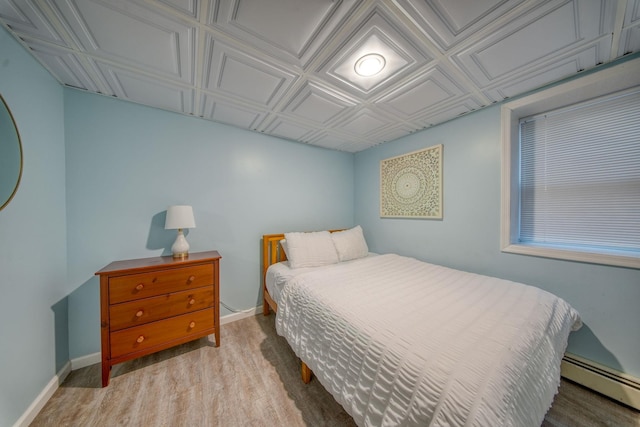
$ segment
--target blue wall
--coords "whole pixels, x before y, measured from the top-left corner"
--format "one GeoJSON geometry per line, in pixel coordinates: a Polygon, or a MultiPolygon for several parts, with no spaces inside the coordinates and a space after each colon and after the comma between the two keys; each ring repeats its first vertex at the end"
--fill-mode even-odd
{"type": "Polygon", "coordinates": [[[7,426],[14,423],[68,360],[67,303],[66,296],[69,292],[66,279],[65,167],[63,113],[63,89],[4,29],[0,27],[0,91],[12,112],[22,140],[24,156],[23,175],[18,191],[13,199],[0,213],[0,425],[7,426]]]}
{"type": "Polygon", "coordinates": [[[363,226],[370,249],[377,252],[393,252],[460,269],[522,282],[548,290],[565,299],[579,311],[586,325],[571,336],[568,351],[635,376],[640,376],[640,311],[637,307],[640,296],[640,270],[620,268],[510,254],[500,253],[500,106],[493,106],[424,131],[356,154],[355,165],[355,183],[356,223],[363,226]],[[438,144],[444,145],[443,179],[444,195],[444,220],[380,219],[379,214],[379,161],[438,144]]]}
{"type": "MultiPolygon", "coordinates": [[[[99,308],[99,283],[94,273],[113,260],[169,254],[177,231],[164,229],[165,209],[172,204],[189,204],[193,206],[197,228],[189,230],[187,237],[193,252],[214,249],[221,253],[221,299],[225,304],[238,309],[249,309],[261,304],[260,239],[263,234],[297,230],[312,230],[352,226],[354,214],[352,198],[354,189],[353,155],[299,144],[198,119],[69,89],[65,91],[65,112],[69,273],[69,280],[74,291],[69,298],[70,355],[72,359],[100,351],[99,308]]],[[[222,315],[230,313],[223,308],[222,315]]]]}

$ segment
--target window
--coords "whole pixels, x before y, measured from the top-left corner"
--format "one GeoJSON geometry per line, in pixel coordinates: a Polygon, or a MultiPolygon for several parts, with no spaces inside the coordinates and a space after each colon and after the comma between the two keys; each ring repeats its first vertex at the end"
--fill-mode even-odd
{"type": "Polygon", "coordinates": [[[501,238],[503,251],[548,257],[640,268],[640,119],[640,72],[640,60],[632,60],[503,105],[503,156],[502,227],[501,238]]]}

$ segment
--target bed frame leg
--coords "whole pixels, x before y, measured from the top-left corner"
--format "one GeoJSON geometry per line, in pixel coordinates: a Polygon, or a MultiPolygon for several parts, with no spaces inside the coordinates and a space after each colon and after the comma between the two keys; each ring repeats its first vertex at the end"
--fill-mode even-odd
{"type": "Polygon", "coordinates": [[[311,380],[312,374],[312,372],[310,368],[303,362],[301,362],[301,374],[302,380],[305,384],[309,384],[311,380]]]}
{"type": "Polygon", "coordinates": [[[265,300],[263,300],[263,314],[264,316],[268,316],[270,313],[270,307],[267,301],[265,300]]]}

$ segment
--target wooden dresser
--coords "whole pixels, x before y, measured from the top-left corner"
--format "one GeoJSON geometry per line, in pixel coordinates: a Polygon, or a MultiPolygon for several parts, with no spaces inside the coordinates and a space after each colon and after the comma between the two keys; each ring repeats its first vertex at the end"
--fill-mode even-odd
{"type": "Polygon", "coordinates": [[[102,369],[102,386],[108,386],[111,367],[116,364],[152,353],[215,333],[215,346],[220,346],[219,303],[219,261],[221,257],[217,251],[191,253],[187,259],[174,259],[170,256],[118,261],[113,262],[96,273],[100,279],[102,369]]]}

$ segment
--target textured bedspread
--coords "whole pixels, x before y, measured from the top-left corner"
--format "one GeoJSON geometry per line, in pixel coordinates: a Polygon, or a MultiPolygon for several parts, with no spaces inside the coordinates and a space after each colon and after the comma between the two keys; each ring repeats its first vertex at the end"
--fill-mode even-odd
{"type": "Polygon", "coordinates": [[[296,353],[311,369],[324,386],[351,415],[359,426],[540,426],[558,388],[560,365],[570,331],[579,328],[581,323],[577,312],[561,299],[540,289],[500,279],[463,272],[390,254],[363,259],[352,263],[319,268],[296,276],[283,288],[276,319],[277,332],[286,338],[296,353]]]}

